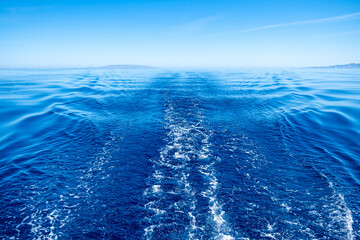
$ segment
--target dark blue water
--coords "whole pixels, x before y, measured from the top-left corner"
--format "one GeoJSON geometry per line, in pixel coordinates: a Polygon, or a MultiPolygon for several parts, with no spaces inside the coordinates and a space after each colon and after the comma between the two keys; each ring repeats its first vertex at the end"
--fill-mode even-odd
{"type": "Polygon", "coordinates": [[[251,239],[360,239],[360,70],[355,70],[215,70],[208,71],[172,70],[0,70],[0,239],[251,239]]]}

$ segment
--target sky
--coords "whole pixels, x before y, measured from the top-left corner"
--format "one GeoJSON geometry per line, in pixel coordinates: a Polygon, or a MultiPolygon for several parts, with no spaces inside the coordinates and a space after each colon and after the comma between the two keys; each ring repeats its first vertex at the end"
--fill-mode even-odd
{"type": "Polygon", "coordinates": [[[246,0],[181,0],[156,0],[152,1],[138,0],[0,0],[0,67],[92,67],[116,64],[137,64],[161,67],[295,67],[320,66],[360,62],[360,0],[314,0],[310,1],[298,0],[258,0],[254,1],[246,0]]]}

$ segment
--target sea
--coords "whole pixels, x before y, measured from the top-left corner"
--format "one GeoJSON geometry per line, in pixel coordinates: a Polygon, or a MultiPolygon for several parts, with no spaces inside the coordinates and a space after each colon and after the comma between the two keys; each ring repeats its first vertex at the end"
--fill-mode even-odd
{"type": "Polygon", "coordinates": [[[0,239],[142,239],[146,240],[197,239],[227,240],[262,239],[360,239],[360,69],[354,69],[87,69],[1,69],[0,74],[0,239]]]}

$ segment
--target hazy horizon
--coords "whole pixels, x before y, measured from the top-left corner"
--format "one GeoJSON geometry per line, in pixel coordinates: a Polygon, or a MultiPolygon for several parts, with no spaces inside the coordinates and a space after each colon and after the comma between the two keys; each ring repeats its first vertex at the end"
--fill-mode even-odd
{"type": "Polygon", "coordinates": [[[312,1],[264,0],[181,0],[0,0],[0,239],[67,239],[188,240],[199,239],[228,240],[251,239],[307,239],[360,240],[360,0],[316,0],[312,1]]]}
{"type": "Polygon", "coordinates": [[[0,68],[71,68],[94,67],[118,64],[126,64],[145,65],[164,68],[171,67],[225,67],[264,68],[325,66],[360,62],[360,2],[347,0],[305,2],[299,1],[257,1],[256,3],[248,1],[198,1],[194,2],[188,1],[175,2],[165,1],[120,1],[109,0],[101,1],[48,1],[40,0],[18,1],[2,0],[0,4],[0,33],[2,37],[0,41],[0,68]]]}
{"type": "Polygon", "coordinates": [[[347,63],[345,64],[340,64],[317,66],[300,66],[296,67],[286,66],[157,66],[141,64],[114,64],[99,66],[49,66],[27,67],[0,67],[0,69],[5,70],[12,70],[10,69],[19,70],[28,70],[45,69],[43,70],[50,69],[48,70],[55,69],[92,69],[96,70],[97,69],[102,70],[109,69],[120,69],[127,70],[136,69],[141,70],[164,69],[205,69],[203,70],[210,69],[248,69],[246,70],[257,69],[261,70],[264,69],[305,69],[321,69],[329,67],[346,65],[353,64],[360,64],[358,63],[347,63]],[[128,67],[122,68],[122,66],[128,66],[126,65],[134,66],[134,68],[128,67]],[[116,67],[110,68],[105,68],[109,66],[120,66],[117,68],[116,67]],[[140,68],[142,67],[150,67],[148,68],[140,68]]]}

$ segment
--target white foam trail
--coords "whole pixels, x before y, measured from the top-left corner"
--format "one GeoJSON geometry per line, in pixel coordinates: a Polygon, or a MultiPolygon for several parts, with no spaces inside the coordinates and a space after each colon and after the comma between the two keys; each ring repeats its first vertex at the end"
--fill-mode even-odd
{"type": "MultiPolygon", "coordinates": [[[[168,129],[167,139],[167,143],[160,151],[158,160],[153,160],[154,166],[154,172],[151,178],[151,186],[145,190],[144,194],[152,199],[144,206],[154,214],[148,219],[151,225],[144,229],[144,237],[147,239],[156,239],[154,233],[156,229],[164,226],[158,215],[170,215],[170,209],[176,208],[178,213],[186,211],[189,220],[189,224],[186,228],[188,239],[197,239],[202,238],[201,233],[206,229],[205,226],[200,226],[197,217],[196,192],[189,180],[190,170],[197,170],[208,181],[205,184],[206,190],[200,193],[208,200],[209,223],[214,230],[214,234],[213,239],[235,239],[230,234],[232,231],[227,222],[225,217],[225,213],[220,202],[217,197],[217,192],[219,185],[216,175],[215,163],[220,160],[211,156],[211,145],[209,141],[211,133],[202,126],[202,117],[200,113],[196,117],[196,123],[190,122],[174,109],[170,101],[165,112],[165,117],[166,129],[168,129]],[[162,187],[163,181],[170,178],[176,180],[179,189],[175,192],[166,192],[162,191],[162,187]],[[162,202],[166,199],[168,194],[181,194],[181,201],[167,205],[167,209],[162,202]],[[191,155],[193,160],[202,163],[196,167],[191,164],[191,155]],[[180,205],[186,205],[185,208],[180,205]]],[[[175,218],[172,214],[171,219],[175,218]]]]}
{"type": "MultiPolygon", "coordinates": [[[[89,164],[87,169],[82,172],[80,184],[73,189],[82,189],[76,193],[70,193],[67,195],[58,195],[56,200],[46,201],[46,197],[43,196],[47,194],[41,186],[33,185],[31,187],[33,197],[31,197],[31,203],[19,211],[24,212],[31,212],[30,215],[25,215],[23,221],[15,228],[19,229],[24,225],[28,225],[32,228],[30,230],[33,239],[39,239],[54,240],[64,238],[62,230],[71,220],[74,208],[75,208],[80,204],[76,200],[83,197],[90,197],[93,189],[91,182],[94,172],[105,171],[103,168],[105,163],[109,161],[111,157],[111,150],[110,152],[111,145],[116,139],[113,137],[106,142],[97,156],[89,164]]],[[[102,179],[108,175],[102,174],[103,175],[102,179]]]]}
{"type": "MultiPolygon", "coordinates": [[[[217,198],[217,190],[219,185],[218,181],[216,177],[216,172],[214,167],[215,161],[210,161],[210,164],[205,164],[200,166],[199,170],[209,181],[209,185],[208,189],[202,192],[202,195],[208,199],[209,205],[209,209],[211,214],[211,218],[215,226],[215,230],[217,234],[215,237],[216,240],[220,240],[235,239],[234,237],[230,235],[232,231],[224,217],[225,212],[222,208],[222,206],[217,198]]],[[[210,152],[209,147],[210,145],[206,139],[204,142],[205,144],[203,149],[206,153],[210,152]]],[[[209,156],[201,154],[199,157],[205,159],[209,156]]]]}
{"type": "Polygon", "coordinates": [[[329,187],[332,191],[333,196],[332,194],[331,198],[335,200],[335,202],[332,207],[332,211],[329,215],[332,220],[333,223],[330,223],[335,225],[340,223],[343,227],[343,229],[336,229],[336,227],[333,229],[342,232],[340,231],[345,231],[346,235],[346,239],[351,240],[355,239],[355,236],[353,228],[353,218],[351,210],[349,208],[346,203],[343,195],[337,192],[334,186],[334,185],[326,175],[320,172],[319,172],[321,176],[322,176],[327,180],[329,187]]]}
{"type": "MultiPolygon", "coordinates": [[[[191,210],[195,210],[195,200],[192,188],[188,179],[189,175],[188,169],[189,159],[190,161],[189,154],[191,154],[193,147],[191,144],[187,144],[189,133],[192,129],[192,125],[182,122],[182,124],[178,124],[175,120],[175,113],[171,104],[169,105],[166,111],[165,122],[166,120],[166,127],[169,131],[167,135],[167,144],[160,150],[160,159],[153,161],[155,171],[152,175],[152,184],[143,194],[156,199],[147,203],[145,207],[153,212],[153,216],[149,218],[149,222],[155,222],[156,217],[159,215],[167,215],[169,209],[175,209],[179,213],[183,212],[181,204],[182,205],[190,204],[188,214],[191,219],[191,225],[188,238],[193,239],[192,231],[197,229],[195,216],[191,210]],[[171,192],[164,192],[162,189],[163,182],[167,179],[175,179],[179,189],[171,192]],[[178,194],[183,196],[180,202],[172,203],[165,208],[163,203],[169,194],[178,194]]],[[[153,233],[156,229],[164,226],[164,224],[159,221],[144,229],[144,237],[147,239],[154,239],[153,233]]]]}

